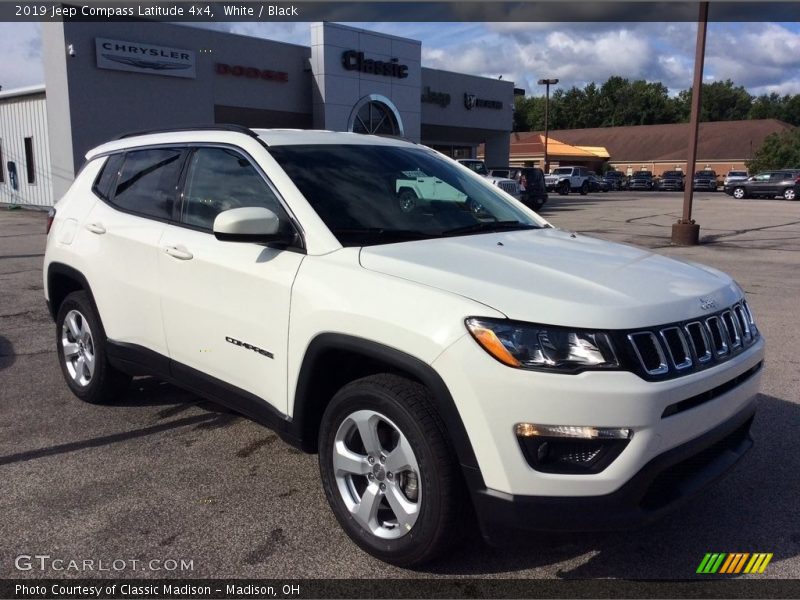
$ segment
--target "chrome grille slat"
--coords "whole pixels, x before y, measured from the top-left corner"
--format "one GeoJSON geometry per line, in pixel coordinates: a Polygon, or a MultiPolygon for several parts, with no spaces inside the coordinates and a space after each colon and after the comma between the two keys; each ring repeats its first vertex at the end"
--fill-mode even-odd
{"type": "Polygon", "coordinates": [[[742,301],[704,318],[661,326],[648,330],[629,332],[627,338],[639,366],[648,376],[683,375],[728,360],[753,344],[758,339],[758,331],[746,302],[742,301]]]}

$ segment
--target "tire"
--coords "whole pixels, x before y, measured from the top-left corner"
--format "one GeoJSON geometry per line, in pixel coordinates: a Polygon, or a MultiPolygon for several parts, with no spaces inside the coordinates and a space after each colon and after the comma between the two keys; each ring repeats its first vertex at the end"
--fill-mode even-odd
{"type": "Polygon", "coordinates": [[[457,460],[447,437],[443,423],[431,404],[429,390],[420,384],[396,375],[380,374],[353,381],[339,390],[325,410],[319,436],[319,465],[324,491],[336,518],[349,537],[366,552],[391,564],[407,567],[433,561],[457,541],[465,527],[462,522],[468,496],[458,466],[457,460]],[[406,466],[399,475],[389,470],[396,459],[406,466]],[[365,431],[372,441],[363,442],[360,431],[365,431]],[[365,512],[358,513],[363,504],[365,512]],[[339,467],[334,466],[338,456],[339,467]]]}
{"type": "Polygon", "coordinates": [[[746,190],[742,187],[735,187],[732,192],[732,196],[736,199],[744,199],[747,197],[746,190]]]}
{"type": "Polygon", "coordinates": [[[568,181],[561,181],[557,186],[557,192],[561,195],[568,195],[570,192],[570,185],[568,181]]]}
{"type": "Polygon", "coordinates": [[[417,194],[409,188],[403,188],[398,195],[398,206],[403,213],[409,213],[414,211],[417,206],[417,194]]]}
{"type": "Polygon", "coordinates": [[[59,307],[56,320],[57,352],[60,366],[67,384],[74,395],[86,402],[96,404],[107,403],[117,398],[129,384],[131,378],[110,365],[106,357],[106,340],[103,327],[86,292],[78,291],[68,295],[59,307]]]}
{"type": "Polygon", "coordinates": [[[584,181],[581,186],[580,189],[580,194],[583,195],[587,195],[589,192],[589,187],[588,182],[584,181]]]}
{"type": "Polygon", "coordinates": [[[796,190],[794,187],[789,187],[784,190],[782,197],[786,200],[792,201],[797,199],[797,195],[796,190]]]}

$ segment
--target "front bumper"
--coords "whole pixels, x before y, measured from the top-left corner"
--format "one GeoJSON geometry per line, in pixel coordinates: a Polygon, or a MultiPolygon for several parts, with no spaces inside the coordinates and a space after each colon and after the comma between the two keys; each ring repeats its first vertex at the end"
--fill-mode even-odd
{"type": "Polygon", "coordinates": [[[729,419],[701,436],[663,453],[652,459],[633,477],[615,492],[600,496],[577,497],[525,496],[505,494],[486,489],[473,491],[473,499],[484,536],[490,542],[503,540],[525,531],[593,531],[626,529],[643,525],[659,518],[689,499],[698,492],[723,476],[753,445],[750,428],[755,412],[754,400],[729,419]]]}

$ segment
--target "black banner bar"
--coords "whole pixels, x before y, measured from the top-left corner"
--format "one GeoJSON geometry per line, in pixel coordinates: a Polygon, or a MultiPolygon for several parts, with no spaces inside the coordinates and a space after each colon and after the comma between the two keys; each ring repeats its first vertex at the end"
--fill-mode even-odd
{"type": "Polygon", "coordinates": [[[43,599],[78,600],[102,598],[147,600],[165,598],[207,599],[260,598],[295,599],[330,598],[378,599],[437,598],[665,598],[800,598],[800,580],[750,579],[716,579],[672,581],[488,579],[468,579],[328,580],[267,579],[263,580],[228,579],[141,580],[131,579],[42,579],[0,580],[0,598],[15,599],[43,599]]]}
{"type": "MultiPolygon", "coordinates": [[[[12,0],[1,0],[0,5],[0,21],[12,22],[31,21],[123,21],[137,19],[177,22],[304,22],[321,21],[354,22],[683,22],[697,21],[697,2],[558,1],[504,2],[451,1],[365,2],[322,1],[268,2],[245,0],[238,2],[208,2],[198,1],[142,2],[96,0],[67,4],[56,2],[16,2],[12,0]]],[[[710,3],[709,21],[728,22],[800,22],[800,2],[741,2],[723,1],[710,3]]]]}

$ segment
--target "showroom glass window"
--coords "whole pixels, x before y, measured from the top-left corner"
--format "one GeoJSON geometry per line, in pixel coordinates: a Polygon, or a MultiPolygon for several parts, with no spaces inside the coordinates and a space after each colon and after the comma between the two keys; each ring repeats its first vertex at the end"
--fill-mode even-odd
{"type": "Polygon", "coordinates": [[[172,218],[178,180],[183,154],[181,149],[159,149],[138,150],[126,153],[118,179],[113,200],[115,205],[124,210],[164,220],[172,218]]]}
{"type": "Polygon", "coordinates": [[[399,131],[398,124],[390,108],[383,103],[378,101],[371,101],[364,104],[358,111],[353,122],[352,131],[356,133],[384,135],[398,135],[399,131]]]}
{"type": "Polygon", "coordinates": [[[245,207],[264,207],[278,215],[283,221],[287,219],[277,197],[261,175],[243,155],[231,149],[208,147],[195,149],[190,157],[186,180],[184,186],[184,200],[181,221],[190,226],[211,230],[215,218],[220,212],[231,209],[245,207]]]}

